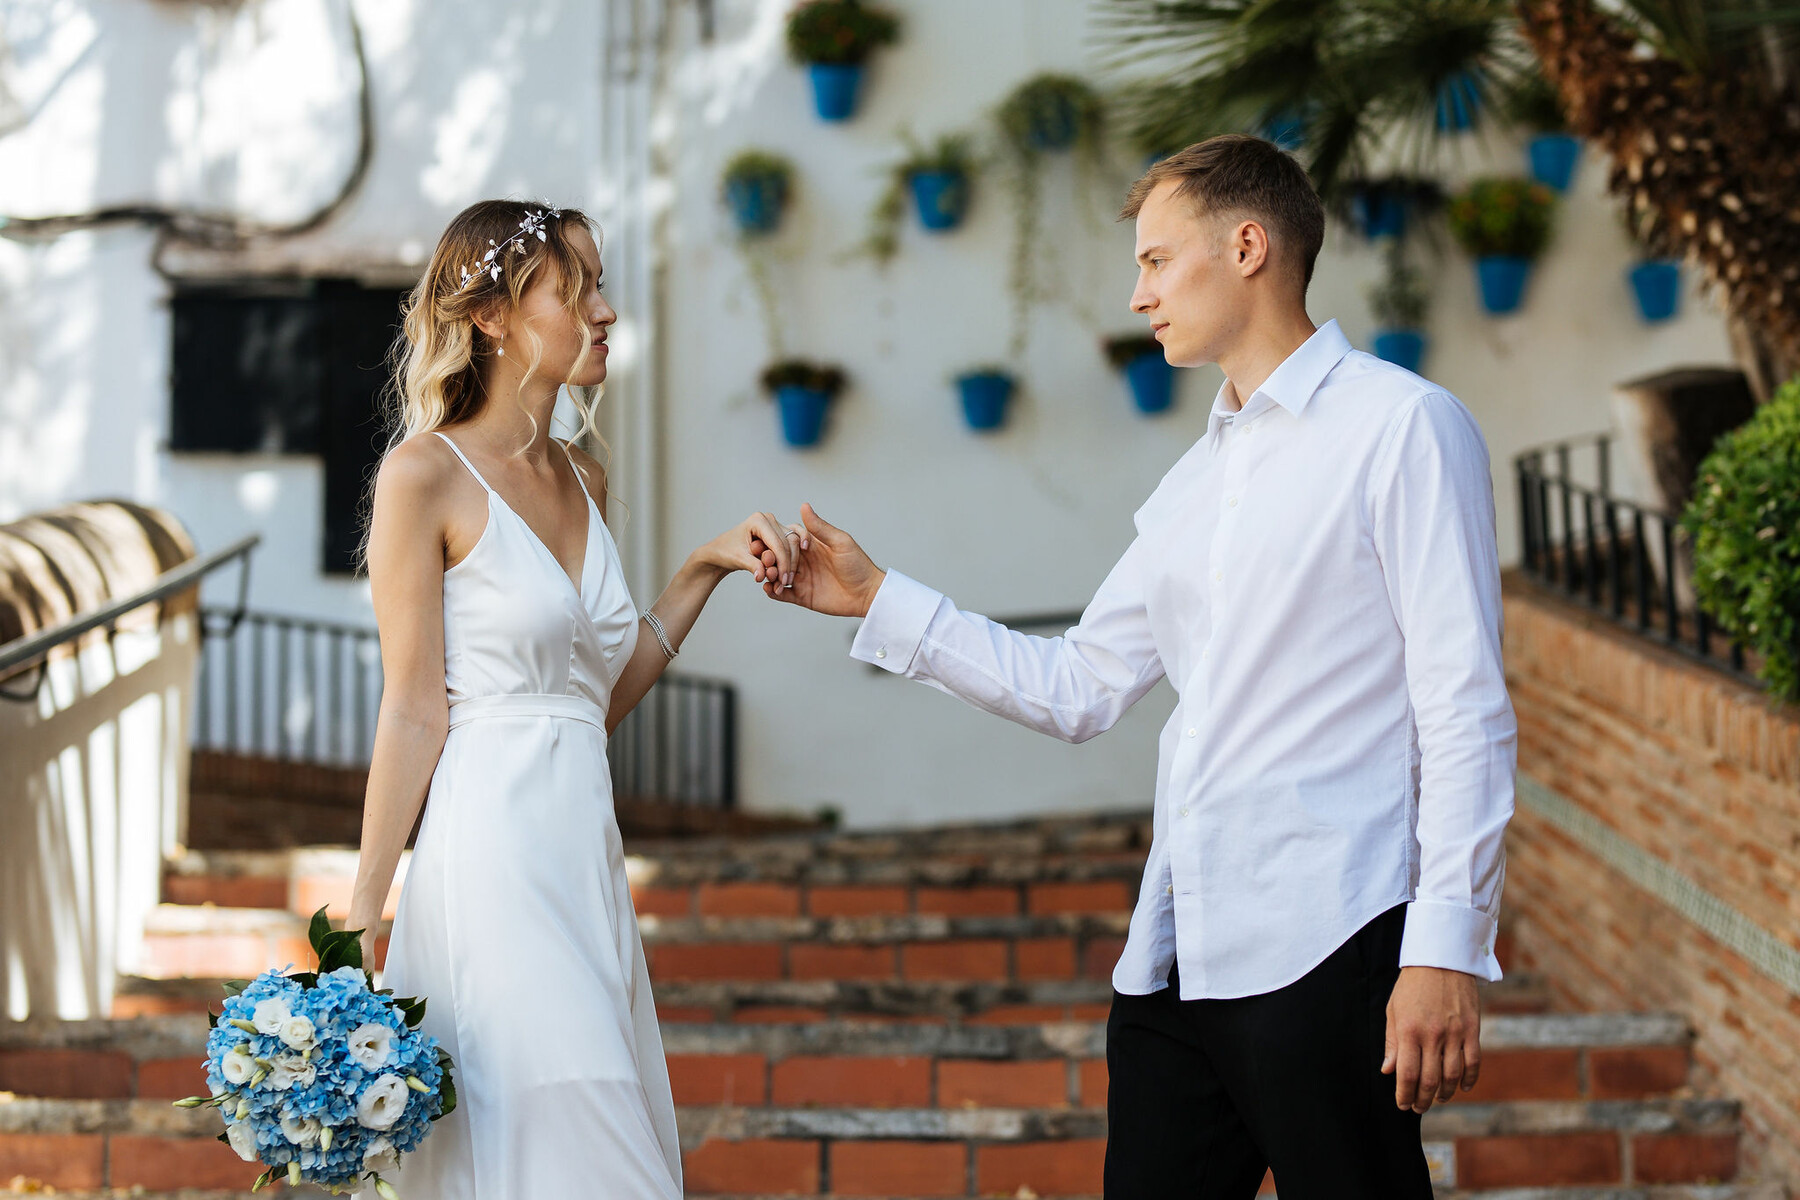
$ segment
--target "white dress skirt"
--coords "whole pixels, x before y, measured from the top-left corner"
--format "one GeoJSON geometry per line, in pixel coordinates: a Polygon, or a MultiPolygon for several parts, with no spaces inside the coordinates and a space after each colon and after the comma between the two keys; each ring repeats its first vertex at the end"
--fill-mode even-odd
{"type": "Polygon", "coordinates": [[[612,686],[635,648],[638,622],[615,545],[590,496],[588,537],[578,584],[445,434],[440,434],[488,493],[488,523],[475,548],[444,576],[445,668],[451,727],[426,800],[423,821],[394,921],[384,980],[399,995],[429,998],[423,1026],[455,1056],[459,1105],[390,1178],[405,1200],[533,1200],[592,1196],[620,1200],[680,1200],[681,1167],[671,1090],[613,807],[604,720],[612,686]]]}

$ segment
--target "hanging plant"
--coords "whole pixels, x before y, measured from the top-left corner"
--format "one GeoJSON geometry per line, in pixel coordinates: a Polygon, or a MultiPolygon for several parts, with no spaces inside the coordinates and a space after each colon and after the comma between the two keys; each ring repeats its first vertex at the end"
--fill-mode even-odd
{"type": "Polygon", "coordinates": [[[971,429],[980,432],[992,431],[1004,425],[1010,401],[1016,391],[1016,379],[1004,366],[989,365],[974,368],[958,376],[956,380],[965,421],[971,429]]]}
{"type": "Polygon", "coordinates": [[[808,0],[793,11],[787,24],[787,42],[791,58],[807,67],[813,89],[816,110],[821,120],[846,121],[856,110],[866,63],[876,49],[898,41],[899,21],[885,10],[865,6],[857,0],[808,0]]]}
{"type": "Polygon", "coordinates": [[[789,445],[800,448],[816,445],[822,436],[827,409],[846,384],[846,375],[840,367],[798,359],[786,359],[771,364],[760,376],[761,384],[777,402],[783,436],[789,445]]]}
{"type": "Polygon", "coordinates": [[[1420,368],[1426,346],[1424,328],[1430,305],[1430,295],[1421,272],[1405,260],[1403,243],[1397,240],[1389,246],[1384,278],[1369,289],[1367,294],[1376,329],[1372,344],[1373,354],[1415,373],[1420,368]]]}
{"type": "Polygon", "coordinates": [[[928,148],[909,132],[901,133],[906,155],[889,169],[887,183],[869,213],[869,232],[861,249],[885,265],[897,251],[900,226],[909,192],[923,229],[935,232],[951,230],[962,224],[971,200],[973,180],[978,168],[971,135],[959,133],[942,135],[928,148]]]}
{"type": "Polygon", "coordinates": [[[1679,311],[1683,279],[1682,266],[1678,259],[1653,256],[1645,247],[1645,229],[1641,228],[1639,216],[1628,206],[1622,213],[1624,229],[1641,256],[1627,272],[1627,277],[1638,312],[1644,321],[1653,324],[1673,319],[1679,311]]]}
{"type": "Polygon", "coordinates": [[[1532,264],[1545,251],[1551,235],[1556,201],[1550,189],[1538,182],[1516,178],[1487,178],[1478,180],[1451,201],[1448,214],[1452,234],[1469,255],[1475,257],[1482,301],[1488,313],[1508,314],[1518,309],[1532,264]]]}
{"type": "Polygon", "coordinates": [[[1532,177],[1559,192],[1565,192],[1571,184],[1580,157],[1582,142],[1568,131],[1567,118],[1560,95],[1538,72],[1532,72],[1508,98],[1508,116],[1514,123],[1531,132],[1527,147],[1527,157],[1532,177]]]}
{"type": "Polygon", "coordinates": [[[1441,209],[1444,199],[1442,187],[1434,180],[1408,174],[1349,180],[1332,195],[1330,205],[1333,215],[1351,225],[1360,235],[1369,240],[1403,237],[1412,223],[1441,209]]]}
{"type": "Polygon", "coordinates": [[[1174,369],[1167,361],[1162,345],[1155,337],[1142,334],[1132,334],[1108,338],[1101,344],[1110,363],[1125,374],[1135,406],[1144,414],[1155,414],[1167,411],[1173,403],[1174,369]]]}
{"type": "Polygon", "coordinates": [[[1085,169],[1096,176],[1103,159],[1104,101],[1090,85],[1073,76],[1043,74],[1023,82],[1001,103],[996,114],[1006,159],[1013,211],[1013,243],[1009,285],[1013,303],[1012,352],[1024,351],[1029,310],[1036,297],[1034,266],[1041,203],[1043,159],[1048,154],[1076,152],[1085,169]]]}
{"type": "Polygon", "coordinates": [[[752,149],[741,152],[728,162],[722,174],[721,193],[741,236],[756,237],[773,233],[778,229],[792,192],[794,171],[791,161],[766,151],[752,149]]]}

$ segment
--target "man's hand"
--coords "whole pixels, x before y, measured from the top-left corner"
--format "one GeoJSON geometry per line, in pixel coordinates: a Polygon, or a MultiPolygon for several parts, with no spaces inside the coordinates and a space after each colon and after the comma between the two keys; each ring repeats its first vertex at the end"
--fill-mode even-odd
{"type": "Polygon", "coordinates": [[[1449,1101],[1459,1086],[1465,1091],[1474,1087],[1479,1075],[1480,1057],[1479,1037],[1480,1017],[1475,977],[1458,971],[1422,966],[1403,967],[1387,1008],[1385,1055],[1381,1070],[1396,1077],[1396,1107],[1424,1114],[1435,1101],[1449,1101]]]}
{"type": "MultiPolygon", "coordinates": [[[[771,598],[799,605],[827,615],[865,617],[885,577],[851,536],[821,519],[809,503],[802,506],[802,525],[789,528],[800,535],[800,560],[790,587],[780,587],[778,578],[764,580],[764,591],[771,598]]],[[[766,546],[752,546],[753,552],[767,552],[766,546]]]]}

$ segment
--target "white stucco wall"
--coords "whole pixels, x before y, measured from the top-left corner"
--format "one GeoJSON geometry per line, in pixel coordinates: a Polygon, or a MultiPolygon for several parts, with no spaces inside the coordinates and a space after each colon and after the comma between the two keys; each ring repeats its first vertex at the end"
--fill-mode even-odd
{"type": "MultiPolygon", "coordinates": [[[[1217,373],[1189,372],[1173,414],[1140,418],[1096,348],[1100,335],[1130,330],[1131,234],[1105,211],[1130,178],[1130,155],[1092,215],[1077,213],[1066,163],[1048,173],[1044,274],[1067,298],[1038,310],[1022,369],[1027,391],[1004,432],[981,438],[962,428],[948,377],[1006,352],[1008,211],[993,179],[983,180],[967,226],[930,239],[908,218],[899,257],[885,274],[839,257],[857,238],[902,124],[924,135],[976,125],[1014,84],[1044,69],[1092,71],[1082,0],[903,0],[904,42],[876,60],[861,114],[848,125],[822,125],[779,36],[787,0],[718,0],[715,39],[702,44],[694,5],[676,5],[662,75],[638,78],[666,158],[667,183],[621,199],[606,124],[623,112],[607,17],[622,1],[547,0],[498,8],[471,0],[358,0],[374,74],[378,148],[367,186],[325,230],[270,252],[298,266],[417,263],[451,213],[481,195],[542,195],[608,212],[641,199],[644,235],[606,252],[639,262],[612,298],[635,328],[614,341],[644,348],[653,321],[662,349],[615,356],[616,400],[651,363],[662,367],[654,437],[630,424],[612,479],[635,506],[621,533],[642,603],[691,547],[756,507],[791,513],[806,499],[862,539],[879,560],[945,589],[963,605],[998,614],[1080,608],[1129,539],[1131,512],[1202,428],[1217,373]],[[841,360],[855,379],[818,451],[788,451],[753,380],[767,357],[760,319],[716,197],[721,165],[747,144],[780,150],[800,165],[799,198],[773,264],[791,350],[841,360]],[[657,307],[647,286],[659,254],[664,288],[657,307]]],[[[62,25],[92,36],[53,45],[14,33],[27,0],[0,0],[17,67],[8,81],[37,112],[29,128],[0,139],[0,211],[29,216],[147,197],[245,208],[271,220],[303,211],[334,188],[354,143],[340,10],[317,0],[268,0],[241,10],[123,0],[54,0],[62,25]]],[[[320,471],[309,460],[171,456],[165,451],[168,333],[163,284],[148,268],[148,235],[112,229],[30,247],[0,243],[0,519],[75,496],[121,492],[177,511],[206,548],[253,529],[264,533],[251,600],[264,608],[367,620],[366,587],[317,575],[320,471]]],[[[1171,697],[1155,692],[1115,732],[1085,747],[1064,747],[847,661],[850,626],[771,606],[740,578],[722,591],[684,652],[683,669],[732,679],[742,688],[744,802],[768,809],[838,805],[853,824],[891,823],[1148,802],[1156,731],[1171,697]]],[[[1629,255],[1590,155],[1522,314],[1499,320],[1478,314],[1470,265],[1453,251],[1440,260],[1429,373],[1471,404],[1494,450],[1503,553],[1516,546],[1509,461],[1521,446],[1605,428],[1611,382],[1665,365],[1726,359],[1721,322],[1703,303],[1656,330],[1640,325],[1621,277],[1629,255]]],[[[1361,291],[1379,270],[1375,253],[1333,228],[1311,297],[1315,318],[1338,317],[1358,345],[1371,333],[1361,291]]],[[[1523,165],[1516,145],[1461,146],[1460,173],[1523,165]]]]}

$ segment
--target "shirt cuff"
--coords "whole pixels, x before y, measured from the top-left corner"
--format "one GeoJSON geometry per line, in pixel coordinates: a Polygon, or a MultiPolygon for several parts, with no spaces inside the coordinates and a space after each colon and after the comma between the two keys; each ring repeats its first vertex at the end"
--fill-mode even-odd
{"type": "Polygon", "coordinates": [[[928,626],[944,599],[942,594],[898,572],[889,570],[854,640],[851,652],[853,658],[896,674],[906,674],[916,657],[928,626]]]}
{"type": "Polygon", "coordinates": [[[1399,966],[1424,966],[1459,971],[1491,982],[1501,980],[1502,972],[1494,952],[1497,921],[1481,910],[1457,905],[1426,901],[1413,901],[1408,904],[1399,962],[1399,966]]]}

